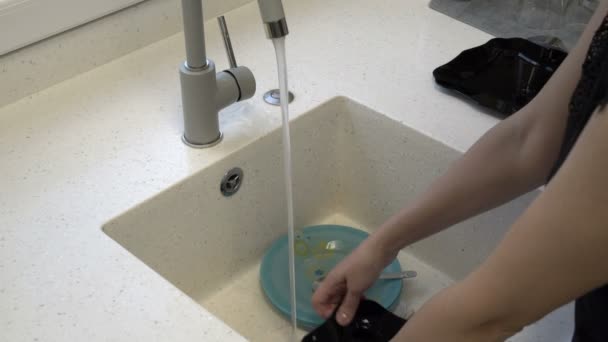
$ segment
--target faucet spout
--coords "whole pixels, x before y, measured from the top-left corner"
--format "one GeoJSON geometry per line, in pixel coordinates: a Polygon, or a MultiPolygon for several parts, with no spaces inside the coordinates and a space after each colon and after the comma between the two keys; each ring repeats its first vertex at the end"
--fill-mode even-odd
{"type": "Polygon", "coordinates": [[[259,7],[263,23],[265,25],[267,37],[270,39],[280,38],[286,36],[289,32],[282,2],[282,0],[258,0],[259,7]]]}

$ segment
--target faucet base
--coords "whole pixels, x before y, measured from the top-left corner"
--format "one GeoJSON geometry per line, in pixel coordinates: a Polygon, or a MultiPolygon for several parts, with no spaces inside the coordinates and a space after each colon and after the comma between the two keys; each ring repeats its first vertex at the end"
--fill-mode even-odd
{"type": "Polygon", "coordinates": [[[196,144],[189,142],[185,136],[186,135],[182,135],[182,142],[186,145],[192,148],[200,149],[209,148],[213,147],[219,144],[223,139],[223,134],[221,131],[219,136],[216,140],[209,143],[203,144],[196,144]]]}
{"type": "MultiPolygon", "coordinates": [[[[264,101],[268,104],[275,106],[279,106],[281,105],[280,100],[280,90],[278,89],[274,89],[265,93],[263,97],[264,101]]],[[[288,102],[291,103],[295,100],[295,96],[290,90],[288,93],[288,102]]]]}

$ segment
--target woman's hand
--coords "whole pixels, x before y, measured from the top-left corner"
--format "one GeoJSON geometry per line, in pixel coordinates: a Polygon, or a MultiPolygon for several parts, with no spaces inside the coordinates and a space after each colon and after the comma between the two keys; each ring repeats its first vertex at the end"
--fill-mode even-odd
{"type": "Polygon", "coordinates": [[[332,270],[322,282],[314,294],[312,300],[313,307],[323,318],[329,318],[338,306],[340,306],[336,316],[339,324],[344,326],[349,324],[354,317],[364,292],[371,287],[385,267],[396,257],[396,253],[387,253],[385,248],[369,238],[332,270]]]}

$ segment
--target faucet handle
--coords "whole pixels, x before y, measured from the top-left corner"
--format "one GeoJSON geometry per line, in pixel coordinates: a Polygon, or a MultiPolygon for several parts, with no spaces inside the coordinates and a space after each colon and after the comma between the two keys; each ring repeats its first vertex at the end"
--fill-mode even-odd
{"type": "Polygon", "coordinates": [[[237,67],[237,64],[229,33],[226,21],[224,16],[218,17],[218,22],[222,35],[231,70],[232,69],[237,67]]]}
{"type": "MultiPolygon", "coordinates": [[[[218,74],[218,82],[220,82],[221,74],[228,74],[233,79],[233,83],[236,87],[235,91],[227,92],[227,94],[237,94],[236,101],[237,102],[243,101],[251,98],[255,95],[256,89],[256,82],[255,78],[253,74],[249,68],[243,66],[239,66],[239,67],[228,69],[223,72],[218,74]]],[[[222,86],[218,84],[219,91],[218,96],[220,95],[222,86]]],[[[218,105],[220,105],[222,101],[218,99],[218,105]]],[[[227,104],[234,103],[233,101],[227,104]]]]}

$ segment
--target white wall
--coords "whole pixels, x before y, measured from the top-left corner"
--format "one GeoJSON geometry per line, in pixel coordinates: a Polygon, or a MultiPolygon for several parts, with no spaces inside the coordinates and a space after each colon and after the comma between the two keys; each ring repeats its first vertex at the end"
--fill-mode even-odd
{"type": "MultiPolygon", "coordinates": [[[[0,0],[0,56],[4,54],[53,35],[75,27],[145,0],[0,0]]],[[[223,13],[222,9],[231,8],[244,2],[237,0],[205,0],[205,10],[211,13],[223,13]]]]}
{"type": "MultiPolygon", "coordinates": [[[[4,55],[0,55],[0,107],[16,101],[76,75],[85,72],[135,50],[179,32],[182,28],[180,0],[146,0],[136,5],[96,21],[4,55]]],[[[210,19],[252,1],[253,0],[204,0],[205,18],[210,19]]],[[[0,40],[8,41],[8,35],[18,31],[17,27],[9,25],[0,29],[0,40]]],[[[0,0],[0,7],[7,9],[5,5],[31,0],[0,0]]],[[[0,15],[0,24],[5,23],[5,18],[0,15]]],[[[48,2],[56,2],[61,0],[38,0],[48,2]]],[[[79,0],[87,3],[92,0],[79,0]]],[[[101,2],[111,0],[95,0],[101,2]]],[[[29,23],[37,21],[32,19],[29,23]]]]}
{"type": "Polygon", "coordinates": [[[94,0],[1,0],[0,5],[0,55],[4,54],[50,36],[98,18],[144,0],[106,0],[102,1],[94,0]]]}

